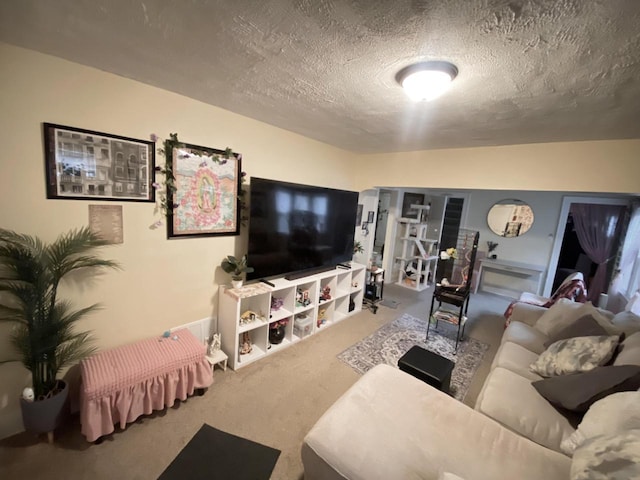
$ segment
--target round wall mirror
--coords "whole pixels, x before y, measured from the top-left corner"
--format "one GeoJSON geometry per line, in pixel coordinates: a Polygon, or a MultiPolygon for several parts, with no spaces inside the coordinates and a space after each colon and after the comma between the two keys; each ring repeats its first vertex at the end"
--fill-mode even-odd
{"type": "Polygon", "coordinates": [[[527,232],[533,224],[534,218],[533,211],[529,205],[522,201],[509,199],[511,200],[503,200],[493,205],[489,211],[487,217],[488,226],[496,234],[503,237],[517,237],[527,232]]]}

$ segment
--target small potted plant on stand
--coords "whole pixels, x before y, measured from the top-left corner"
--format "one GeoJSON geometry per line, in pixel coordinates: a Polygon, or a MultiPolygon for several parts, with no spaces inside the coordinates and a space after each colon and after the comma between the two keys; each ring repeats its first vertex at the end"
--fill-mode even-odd
{"type": "Polygon", "coordinates": [[[247,255],[245,255],[239,259],[234,256],[230,255],[221,261],[221,266],[224,271],[232,276],[232,284],[234,288],[240,288],[243,283],[243,273],[250,273],[254,271],[254,268],[247,265],[247,255]]]}
{"type": "Polygon", "coordinates": [[[96,304],[73,311],[70,302],[58,299],[58,287],[62,279],[73,271],[119,267],[115,262],[101,259],[91,253],[96,248],[107,244],[86,227],[60,236],[53,243],[47,244],[36,237],[21,234],[0,228],[0,289],[4,294],[0,303],[0,320],[14,323],[10,340],[21,358],[0,362],[19,361],[32,373],[32,388],[25,388],[21,401],[22,416],[25,429],[36,433],[48,433],[49,441],[53,441],[53,432],[64,419],[67,409],[68,385],[57,376],[63,368],[92,353],[94,349],[90,344],[89,332],[76,331],[73,326],[84,316],[97,308],[96,304]]]}
{"type": "Polygon", "coordinates": [[[487,256],[491,259],[497,259],[497,255],[492,253],[497,247],[498,245],[498,243],[491,241],[487,241],[488,251],[488,252],[487,256]]]}

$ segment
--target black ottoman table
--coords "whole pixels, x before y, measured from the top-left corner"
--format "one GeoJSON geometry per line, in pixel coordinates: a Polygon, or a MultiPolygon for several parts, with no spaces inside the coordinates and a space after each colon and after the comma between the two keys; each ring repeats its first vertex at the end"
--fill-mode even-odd
{"type": "Polygon", "coordinates": [[[437,354],[416,345],[407,351],[398,361],[398,367],[403,371],[410,374],[415,377],[440,390],[449,393],[451,376],[452,371],[455,365],[454,362],[437,354]]]}

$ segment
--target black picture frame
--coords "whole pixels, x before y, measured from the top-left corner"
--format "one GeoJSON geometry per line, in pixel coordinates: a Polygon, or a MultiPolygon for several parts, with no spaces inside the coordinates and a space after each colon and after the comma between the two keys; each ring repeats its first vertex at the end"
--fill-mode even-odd
{"type": "Polygon", "coordinates": [[[369,211],[368,213],[367,222],[369,223],[373,223],[374,221],[374,215],[375,215],[374,211],[369,211]]]}
{"type": "Polygon", "coordinates": [[[155,166],[155,142],[143,140],[91,130],[49,123],[43,123],[45,155],[46,193],[48,199],[96,200],[113,201],[155,202],[155,190],[152,186],[155,166]]]}
{"type": "Polygon", "coordinates": [[[167,234],[169,239],[209,236],[226,236],[239,235],[241,220],[241,204],[240,200],[241,182],[241,154],[233,153],[226,158],[226,151],[212,148],[189,144],[180,144],[171,148],[167,153],[167,157],[171,163],[171,169],[174,179],[175,191],[167,191],[168,205],[174,206],[167,211],[167,234]]]}

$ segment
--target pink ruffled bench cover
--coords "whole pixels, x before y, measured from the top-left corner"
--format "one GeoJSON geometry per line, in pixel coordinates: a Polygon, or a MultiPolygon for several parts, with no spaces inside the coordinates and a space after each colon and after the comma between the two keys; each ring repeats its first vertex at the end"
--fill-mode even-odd
{"type": "Polygon", "coordinates": [[[91,442],[114,431],[114,425],[119,422],[122,429],[142,415],[173,405],[176,399],[184,400],[198,388],[206,388],[213,383],[213,375],[211,366],[205,357],[206,347],[197,340],[186,328],[172,332],[171,336],[177,335],[178,339],[154,337],[131,344],[104,351],[82,360],[80,364],[82,380],[80,397],[81,433],[91,442]]]}

